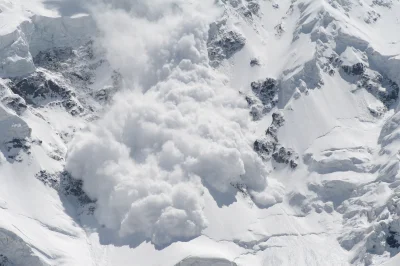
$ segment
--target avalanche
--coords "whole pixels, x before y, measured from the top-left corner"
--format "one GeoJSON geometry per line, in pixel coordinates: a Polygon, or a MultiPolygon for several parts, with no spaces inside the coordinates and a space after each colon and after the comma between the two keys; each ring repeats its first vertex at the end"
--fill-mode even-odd
{"type": "Polygon", "coordinates": [[[398,39],[400,2],[395,0],[206,0],[92,0],[85,2],[74,0],[0,0],[0,196],[0,265],[193,265],[397,265],[400,257],[399,136],[400,44],[398,39]]]}

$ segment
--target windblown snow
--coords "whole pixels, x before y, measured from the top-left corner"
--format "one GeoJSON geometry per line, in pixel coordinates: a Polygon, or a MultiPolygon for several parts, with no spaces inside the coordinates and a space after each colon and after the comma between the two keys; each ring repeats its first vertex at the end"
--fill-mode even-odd
{"type": "Polygon", "coordinates": [[[166,266],[223,265],[397,265],[400,255],[399,154],[400,118],[398,102],[400,89],[400,43],[397,34],[400,29],[400,2],[396,0],[217,0],[93,0],[85,2],[74,0],[0,0],[0,196],[0,265],[161,265],[166,266]]]}

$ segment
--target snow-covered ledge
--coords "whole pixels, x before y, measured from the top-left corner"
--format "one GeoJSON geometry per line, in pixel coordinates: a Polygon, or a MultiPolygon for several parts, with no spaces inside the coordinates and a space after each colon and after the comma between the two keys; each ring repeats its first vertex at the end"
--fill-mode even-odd
{"type": "Polygon", "coordinates": [[[90,41],[96,31],[94,22],[90,16],[86,14],[75,15],[70,17],[50,17],[38,15],[23,19],[18,18],[18,21],[6,22],[13,19],[12,13],[6,11],[0,14],[0,19],[4,24],[0,31],[0,78],[9,78],[27,75],[35,71],[35,67],[33,59],[40,51],[44,51],[54,47],[78,47],[90,41]]]}

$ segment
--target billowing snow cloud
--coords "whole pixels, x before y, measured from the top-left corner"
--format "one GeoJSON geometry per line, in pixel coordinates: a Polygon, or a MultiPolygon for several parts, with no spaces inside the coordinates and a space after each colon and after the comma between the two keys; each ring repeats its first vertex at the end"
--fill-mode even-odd
{"type": "Polygon", "coordinates": [[[126,81],[126,90],[117,95],[114,104],[104,118],[90,126],[89,130],[76,136],[70,147],[66,167],[73,176],[84,181],[84,189],[90,197],[97,200],[98,207],[95,214],[98,221],[124,237],[135,234],[143,234],[157,246],[167,245],[177,240],[187,240],[200,235],[207,226],[207,219],[203,212],[204,204],[202,195],[207,187],[222,192],[230,191],[235,183],[245,184],[256,196],[266,188],[266,170],[262,161],[251,148],[251,123],[245,101],[236,91],[224,85],[225,79],[208,65],[207,49],[208,27],[217,14],[212,7],[214,1],[158,0],[146,0],[124,1],[120,0],[108,6],[100,5],[94,14],[103,36],[100,43],[107,49],[110,62],[120,70],[126,81]]]}

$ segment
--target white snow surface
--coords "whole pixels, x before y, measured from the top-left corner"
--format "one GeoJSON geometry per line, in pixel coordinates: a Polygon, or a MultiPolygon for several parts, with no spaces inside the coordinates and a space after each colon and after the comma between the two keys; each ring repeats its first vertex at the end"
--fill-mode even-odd
{"type": "Polygon", "coordinates": [[[400,111],[398,101],[400,78],[399,1],[395,0],[259,0],[92,0],[86,2],[75,0],[0,0],[0,219],[0,265],[139,265],[185,266],[204,265],[224,266],[337,265],[399,265],[400,237],[399,173],[400,165],[400,111]],[[251,119],[248,96],[256,98],[250,83],[273,77],[276,102],[256,120],[251,119]],[[218,66],[211,64],[210,39],[210,24],[215,26],[225,58],[219,58],[218,66]],[[253,143],[264,138],[277,147],[271,154],[259,154],[253,143]],[[279,147],[284,149],[289,161],[278,154],[279,147]]]}

